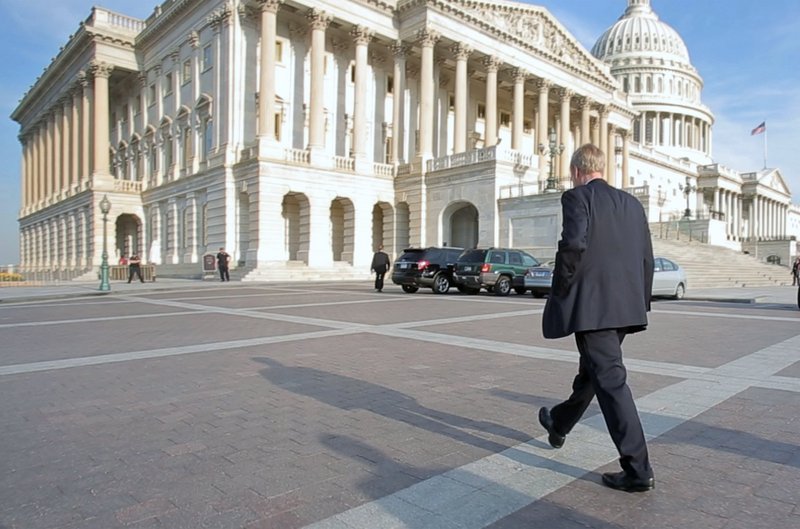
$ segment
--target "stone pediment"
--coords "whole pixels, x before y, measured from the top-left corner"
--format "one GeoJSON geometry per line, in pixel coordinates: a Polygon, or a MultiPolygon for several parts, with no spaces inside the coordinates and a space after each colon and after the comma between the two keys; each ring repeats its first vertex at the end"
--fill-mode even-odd
{"type": "Polygon", "coordinates": [[[606,67],[595,58],[543,7],[511,2],[463,0],[447,0],[447,3],[458,7],[475,24],[490,30],[523,47],[540,53],[569,69],[573,69],[589,75],[610,85],[615,84],[615,80],[606,67]]]}
{"type": "Polygon", "coordinates": [[[783,194],[791,195],[791,191],[788,186],[779,169],[775,169],[769,170],[759,178],[759,183],[783,194]]]}

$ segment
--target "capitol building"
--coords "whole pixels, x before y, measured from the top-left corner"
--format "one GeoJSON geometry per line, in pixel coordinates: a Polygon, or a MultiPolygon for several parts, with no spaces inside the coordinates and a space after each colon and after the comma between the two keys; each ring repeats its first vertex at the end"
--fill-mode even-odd
{"type": "Polygon", "coordinates": [[[145,21],[95,7],[22,99],[11,117],[19,123],[22,152],[22,202],[19,216],[22,271],[59,270],[72,277],[97,275],[105,236],[101,200],[108,198],[107,241],[110,256],[136,254],[157,265],[161,276],[198,277],[204,256],[225,247],[242,279],[268,279],[275,274],[308,270],[318,275],[367,274],[374,249],[381,243],[393,258],[406,246],[514,246],[544,259],[554,256],[561,225],[560,193],[569,186],[569,158],[575,148],[590,141],[607,153],[607,181],[639,198],[652,223],[691,231],[710,244],[751,252],[760,245],[793,245],[792,236],[800,235],[800,211],[779,168],[740,173],[714,159],[714,113],[702,101],[703,82],[680,35],[658,17],[649,0],[619,0],[621,16],[587,51],[544,7],[499,0],[165,0],[145,21]]]}

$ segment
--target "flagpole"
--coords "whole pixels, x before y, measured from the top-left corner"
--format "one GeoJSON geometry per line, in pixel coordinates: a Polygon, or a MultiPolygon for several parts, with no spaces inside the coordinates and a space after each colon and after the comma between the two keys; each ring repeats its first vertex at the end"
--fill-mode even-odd
{"type": "Polygon", "coordinates": [[[764,153],[764,169],[768,168],[767,167],[767,130],[765,126],[764,135],[764,143],[763,147],[764,153]]]}

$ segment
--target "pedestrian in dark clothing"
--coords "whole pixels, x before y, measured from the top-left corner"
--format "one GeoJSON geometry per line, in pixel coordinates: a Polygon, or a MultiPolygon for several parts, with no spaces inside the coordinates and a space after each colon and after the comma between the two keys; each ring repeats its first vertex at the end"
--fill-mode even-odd
{"type": "Polygon", "coordinates": [[[220,247],[218,254],[216,256],[217,262],[217,266],[220,276],[221,282],[230,281],[229,268],[230,256],[226,251],[225,253],[224,247],[220,247]]]}
{"type": "Polygon", "coordinates": [[[792,286],[797,286],[800,281],[800,257],[797,257],[794,262],[792,266],[791,272],[793,280],[792,286]]]}
{"type": "Polygon", "coordinates": [[[383,245],[380,245],[377,252],[374,254],[371,266],[371,270],[375,273],[374,287],[377,292],[382,292],[384,281],[384,276],[390,268],[390,261],[388,255],[383,250],[383,245]]]}
{"type": "Polygon", "coordinates": [[[131,283],[132,280],[135,274],[143,284],[144,282],[140,265],[141,263],[140,258],[135,253],[128,258],[128,266],[129,270],[128,279],[127,283],[131,283]]]}
{"type": "Polygon", "coordinates": [[[646,329],[654,267],[653,252],[647,217],[641,204],[632,195],[612,187],[604,180],[605,154],[594,145],[588,144],[577,149],[571,160],[570,171],[573,187],[562,195],[563,228],[556,256],[552,290],[545,307],[542,323],[544,338],[561,338],[574,333],[580,357],[578,373],[574,380],[570,398],[551,409],[540,408],[539,421],[548,432],[550,445],[559,449],[596,395],[611,437],[619,453],[622,472],[602,474],[603,483],[612,488],[634,493],[654,489],[654,479],[644,434],[633,397],[628,385],[621,347],[625,335],[646,329]]]}

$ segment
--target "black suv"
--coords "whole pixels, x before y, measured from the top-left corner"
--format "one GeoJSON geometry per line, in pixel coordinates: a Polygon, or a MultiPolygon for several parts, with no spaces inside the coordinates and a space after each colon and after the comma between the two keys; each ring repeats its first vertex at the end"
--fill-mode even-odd
{"type": "Polygon", "coordinates": [[[429,287],[437,294],[444,294],[448,292],[452,283],[452,274],[453,266],[464,249],[449,247],[430,247],[426,248],[411,248],[405,249],[400,257],[395,261],[392,274],[392,282],[401,286],[405,293],[414,293],[421,287],[429,287]]]}
{"type": "MultiPolygon", "coordinates": [[[[524,251],[506,248],[489,248],[485,249],[474,249],[465,251],[458,259],[455,267],[454,280],[460,290],[476,295],[482,287],[498,296],[508,295],[512,289],[512,282],[516,276],[523,276],[530,267],[536,266],[540,263],[533,257],[524,251]]],[[[518,286],[513,289],[519,294],[524,294],[525,290],[524,286],[518,286]]]]}

